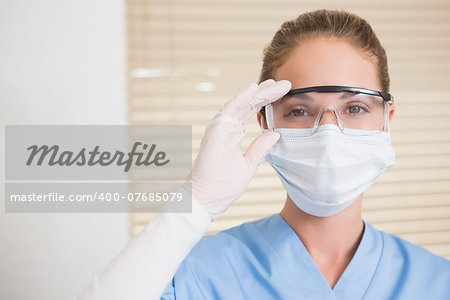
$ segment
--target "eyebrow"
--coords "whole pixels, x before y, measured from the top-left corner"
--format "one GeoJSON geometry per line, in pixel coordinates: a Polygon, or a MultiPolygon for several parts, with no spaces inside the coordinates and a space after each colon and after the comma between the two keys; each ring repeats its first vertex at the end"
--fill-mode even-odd
{"type": "Polygon", "coordinates": [[[295,98],[302,98],[306,100],[314,100],[314,98],[313,98],[306,93],[299,93],[301,94],[291,95],[295,98]]]}
{"type": "Polygon", "coordinates": [[[343,91],[343,95],[341,95],[340,99],[348,98],[349,97],[354,96],[362,94],[360,93],[347,91],[343,91]]]}

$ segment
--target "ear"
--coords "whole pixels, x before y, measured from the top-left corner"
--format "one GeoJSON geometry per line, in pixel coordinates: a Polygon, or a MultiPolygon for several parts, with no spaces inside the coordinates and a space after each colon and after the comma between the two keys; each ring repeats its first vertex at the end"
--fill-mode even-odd
{"type": "Polygon", "coordinates": [[[391,122],[395,111],[395,106],[396,105],[392,104],[390,105],[389,106],[389,122],[391,122]]]}
{"type": "Polygon", "coordinates": [[[257,115],[257,119],[260,127],[262,131],[263,130],[268,128],[265,117],[262,115],[261,111],[258,111],[257,115]]]}

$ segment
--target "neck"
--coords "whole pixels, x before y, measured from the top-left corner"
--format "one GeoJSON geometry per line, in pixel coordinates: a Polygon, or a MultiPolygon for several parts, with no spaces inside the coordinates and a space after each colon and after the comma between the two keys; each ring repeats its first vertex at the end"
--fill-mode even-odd
{"type": "Polygon", "coordinates": [[[326,217],[318,217],[307,214],[297,207],[288,196],[287,200],[280,214],[283,219],[289,224],[299,237],[312,258],[332,288],[351,260],[358,247],[364,229],[364,225],[361,216],[361,207],[362,193],[354,202],[341,212],[332,216],[326,217]]]}

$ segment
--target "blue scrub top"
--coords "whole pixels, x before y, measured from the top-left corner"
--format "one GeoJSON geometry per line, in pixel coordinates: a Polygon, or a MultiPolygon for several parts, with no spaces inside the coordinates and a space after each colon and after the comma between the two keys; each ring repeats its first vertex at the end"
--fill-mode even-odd
{"type": "Polygon", "coordinates": [[[206,236],[195,246],[179,268],[161,299],[228,299],[232,300],[245,299],[337,299],[351,300],[356,299],[434,299],[450,300],[450,261],[435,255],[422,248],[393,235],[374,229],[369,223],[365,222],[363,237],[354,256],[337,283],[332,290],[297,235],[278,213],[268,218],[240,225],[211,236],[206,236]]]}

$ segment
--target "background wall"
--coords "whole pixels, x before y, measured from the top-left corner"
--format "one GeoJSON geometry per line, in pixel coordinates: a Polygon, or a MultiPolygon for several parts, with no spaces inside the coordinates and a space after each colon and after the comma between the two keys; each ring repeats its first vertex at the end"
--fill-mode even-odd
{"type": "Polygon", "coordinates": [[[84,288],[92,279],[128,241],[128,216],[124,214],[5,214],[4,209],[4,124],[126,124],[126,93],[125,12],[123,0],[60,0],[18,1],[0,0],[0,119],[1,123],[0,184],[0,299],[70,299],[84,288]]]}

